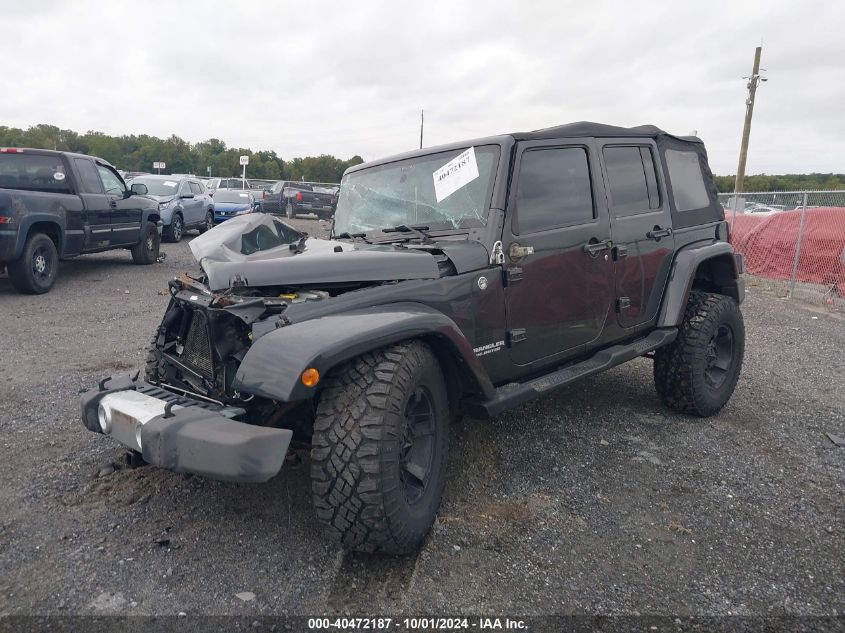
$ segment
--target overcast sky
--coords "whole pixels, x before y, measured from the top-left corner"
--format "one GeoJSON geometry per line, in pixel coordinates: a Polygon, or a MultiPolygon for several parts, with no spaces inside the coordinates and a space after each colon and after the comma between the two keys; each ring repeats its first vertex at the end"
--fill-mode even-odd
{"type": "Polygon", "coordinates": [[[218,137],[230,146],[275,150],[282,158],[328,153],[344,158],[357,154],[369,159],[418,147],[420,108],[425,110],[425,145],[586,120],[625,125],[651,123],[680,135],[696,130],[707,144],[714,173],[735,174],[745,106],[745,76],[750,74],[755,45],[763,43],[763,64],[769,80],[758,89],[747,173],[845,172],[845,1],[632,2],[494,1],[462,2],[337,1],[121,2],[0,0],[4,54],[0,55],[0,125],[23,127],[45,122],[78,131],[97,130],[112,134],[146,133],[164,137],[174,134],[192,142],[218,137]]]}

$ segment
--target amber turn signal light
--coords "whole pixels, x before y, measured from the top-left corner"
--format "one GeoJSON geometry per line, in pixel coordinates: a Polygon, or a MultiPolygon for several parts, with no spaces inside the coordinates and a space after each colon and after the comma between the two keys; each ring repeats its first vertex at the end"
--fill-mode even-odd
{"type": "Polygon", "coordinates": [[[301,375],[301,381],[304,386],[309,387],[314,387],[319,381],[320,375],[317,369],[312,367],[305,370],[301,375]]]}

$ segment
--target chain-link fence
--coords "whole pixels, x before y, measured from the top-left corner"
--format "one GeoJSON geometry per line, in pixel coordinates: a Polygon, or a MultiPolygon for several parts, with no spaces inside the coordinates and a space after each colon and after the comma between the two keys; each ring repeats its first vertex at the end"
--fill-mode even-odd
{"type": "Polygon", "coordinates": [[[720,194],[719,198],[725,209],[725,215],[731,226],[731,241],[737,251],[744,254],[749,286],[772,292],[781,297],[799,299],[845,312],[845,191],[799,191],[732,194],[720,194]]]}

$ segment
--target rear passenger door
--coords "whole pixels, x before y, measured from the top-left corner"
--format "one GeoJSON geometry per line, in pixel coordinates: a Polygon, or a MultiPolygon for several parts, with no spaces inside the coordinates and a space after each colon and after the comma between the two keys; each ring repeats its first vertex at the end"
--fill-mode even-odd
{"type": "Polygon", "coordinates": [[[508,343],[511,360],[516,364],[538,369],[583,352],[602,333],[612,300],[613,280],[610,256],[610,231],[598,157],[592,139],[569,143],[557,140],[519,143],[508,204],[508,220],[505,224],[502,241],[505,258],[506,289],[505,293],[508,328],[508,343]]]}
{"type": "Polygon", "coordinates": [[[209,199],[201,183],[190,180],[189,185],[194,194],[198,209],[199,221],[201,222],[205,220],[206,209],[208,206],[209,199]]]}
{"type": "Polygon", "coordinates": [[[656,317],[665,283],[671,266],[674,247],[670,210],[656,169],[657,147],[653,142],[645,140],[632,143],[629,139],[624,142],[604,141],[600,144],[607,189],[613,247],[611,252],[615,270],[615,308],[618,325],[623,328],[634,328],[648,324],[656,317]]]}
{"type": "Polygon", "coordinates": [[[111,224],[112,209],[110,205],[110,199],[106,194],[97,167],[91,159],[82,157],[74,157],[73,161],[80,180],[80,189],[79,194],[83,201],[85,209],[83,217],[83,229],[84,233],[83,250],[88,251],[108,248],[111,244],[112,229],[111,224]]]}

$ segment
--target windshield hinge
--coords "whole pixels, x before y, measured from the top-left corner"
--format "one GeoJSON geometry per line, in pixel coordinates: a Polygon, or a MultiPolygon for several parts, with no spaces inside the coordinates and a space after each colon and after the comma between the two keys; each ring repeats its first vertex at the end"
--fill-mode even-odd
{"type": "Polygon", "coordinates": [[[505,260],[503,248],[501,241],[496,241],[493,246],[493,248],[490,257],[490,265],[500,265],[504,264],[505,260]]]}

